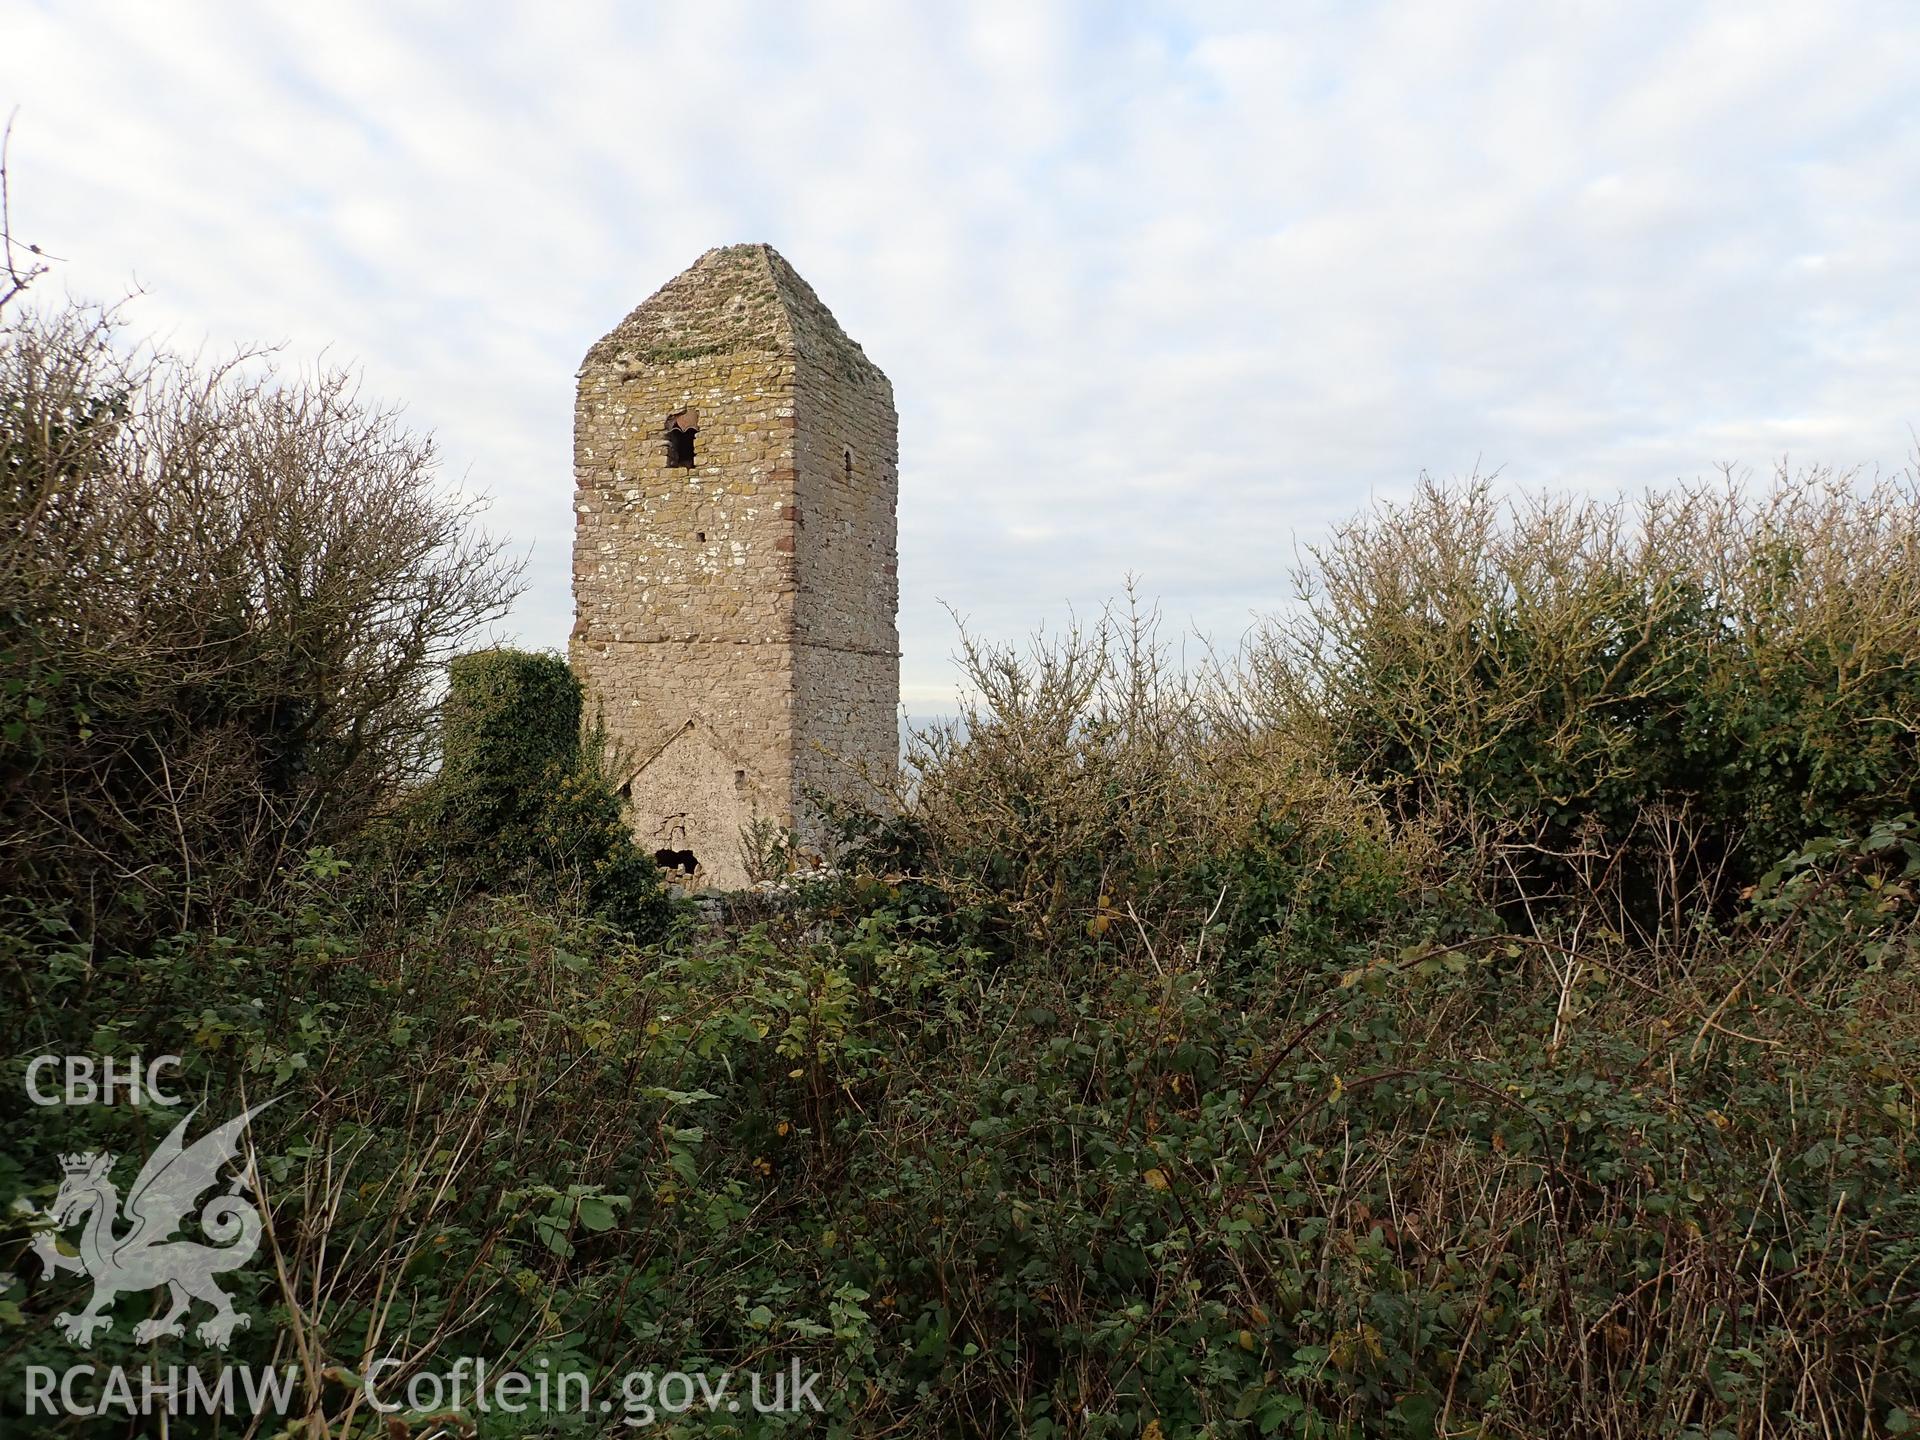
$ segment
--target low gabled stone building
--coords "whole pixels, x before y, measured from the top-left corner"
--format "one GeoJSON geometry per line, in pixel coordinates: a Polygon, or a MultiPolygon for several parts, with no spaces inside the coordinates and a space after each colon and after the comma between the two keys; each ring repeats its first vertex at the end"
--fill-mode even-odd
{"type": "Polygon", "coordinates": [[[612,735],[639,840],[664,863],[714,886],[742,884],[741,832],[756,819],[794,830],[806,846],[821,838],[810,793],[870,801],[898,768],[897,421],[890,384],[783,257],[766,244],[711,249],[591,347],[579,372],[575,419],[575,622],[569,656],[612,735]]]}

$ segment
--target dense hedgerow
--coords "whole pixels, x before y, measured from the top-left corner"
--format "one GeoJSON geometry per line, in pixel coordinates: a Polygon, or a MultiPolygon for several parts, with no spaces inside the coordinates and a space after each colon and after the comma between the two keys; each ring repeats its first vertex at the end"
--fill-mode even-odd
{"type": "Polygon", "coordinates": [[[1247,655],[1248,689],[1260,698],[1264,721],[1302,736],[1339,771],[1361,777],[1403,812],[1479,820],[1499,836],[1513,889],[1531,900],[1576,889],[1598,872],[1643,888],[1663,856],[1652,819],[1684,809],[1696,846],[1688,865],[1732,888],[1750,883],[1808,836],[1856,831],[1920,802],[1920,489],[1909,475],[1873,480],[1816,469],[1756,490],[1686,486],[1642,501],[1503,500],[1484,481],[1451,488],[1425,482],[1406,507],[1385,506],[1339,529],[1300,575],[1300,612],[1264,628],[1247,655]]]}

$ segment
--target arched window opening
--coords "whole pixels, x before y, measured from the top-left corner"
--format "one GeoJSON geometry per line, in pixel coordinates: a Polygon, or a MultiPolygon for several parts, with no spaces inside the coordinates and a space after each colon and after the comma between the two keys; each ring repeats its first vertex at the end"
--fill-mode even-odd
{"type": "Polygon", "coordinates": [[[695,438],[698,426],[697,410],[687,409],[668,417],[665,429],[668,468],[692,468],[695,464],[695,438]]]}

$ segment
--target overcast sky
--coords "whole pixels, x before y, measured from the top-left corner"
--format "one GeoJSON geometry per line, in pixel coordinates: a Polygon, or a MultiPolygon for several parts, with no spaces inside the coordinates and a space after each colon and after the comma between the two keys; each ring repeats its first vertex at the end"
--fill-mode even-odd
{"type": "Polygon", "coordinates": [[[678,4],[0,3],[0,106],[19,108],[13,148],[16,229],[66,258],[58,283],[91,299],[144,288],[131,319],[185,346],[282,343],[293,361],[348,360],[441,441],[450,479],[494,496],[490,525],[531,550],[530,585],[509,629],[525,645],[563,646],[569,625],[572,376],[586,346],[709,245],[764,239],[792,261],[893,381],[901,413],[902,678],[909,710],[939,710],[952,686],[949,605],[1008,638],[1096,606],[1134,571],[1171,617],[1227,642],[1284,598],[1296,541],[1419,477],[1498,468],[1515,486],[1612,490],[1793,458],[1904,465],[1920,420],[1920,6],[1909,3],[1109,4],[678,4]]]}

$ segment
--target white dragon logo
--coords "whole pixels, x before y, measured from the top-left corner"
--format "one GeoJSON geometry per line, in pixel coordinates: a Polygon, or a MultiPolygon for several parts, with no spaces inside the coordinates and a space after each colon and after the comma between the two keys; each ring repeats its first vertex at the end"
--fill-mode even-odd
{"type": "Polygon", "coordinates": [[[234,1329],[250,1325],[250,1316],[235,1311],[213,1276],[243,1266],[257,1250],[262,1221],[257,1208],[243,1197],[244,1173],[234,1175],[227,1192],[213,1197],[199,1210],[199,1224],[213,1245],[172,1238],[200,1194],[217,1183],[220,1169],[237,1156],[240,1136],[250,1120],[274,1102],[270,1099],[185,1146],[184,1135],[198,1108],[181,1120],[140,1170],[121,1214],[118,1190],[110,1180],[115,1155],[91,1152],[61,1156],[64,1179],[48,1213],[57,1231],[86,1218],[77,1257],[61,1254],[50,1231],[41,1231],[32,1246],[44,1265],[43,1279],[63,1270],[86,1273],[95,1283],[90,1301],[79,1314],[59,1313],[54,1323],[77,1346],[90,1349],[95,1332],[111,1328],[109,1309],[119,1292],[169,1287],[172,1304],[166,1315],[143,1322],[134,1331],[136,1342],[184,1335],[182,1319],[194,1297],[213,1305],[217,1313],[195,1327],[200,1341],[225,1350],[234,1329]],[[114,1235],[116,1220],[132,1221],[125,1234],[114,1235]]]}

